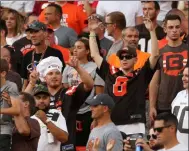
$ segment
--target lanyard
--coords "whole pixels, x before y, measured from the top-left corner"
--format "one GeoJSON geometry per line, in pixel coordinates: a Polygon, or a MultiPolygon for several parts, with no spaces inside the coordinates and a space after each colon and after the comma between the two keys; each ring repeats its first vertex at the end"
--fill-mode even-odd
{"type": "MultiPolygon", "coordinates": [[[[32,68],[35,69],[36,68],[36,64],[34,63],[34,59],[35,51],[33,51],[32,56],[32,68]]],[[[38,63],[42,60],[44,56],[47,49],[47,47],[44,52],[42,54],[38,63]]]]}

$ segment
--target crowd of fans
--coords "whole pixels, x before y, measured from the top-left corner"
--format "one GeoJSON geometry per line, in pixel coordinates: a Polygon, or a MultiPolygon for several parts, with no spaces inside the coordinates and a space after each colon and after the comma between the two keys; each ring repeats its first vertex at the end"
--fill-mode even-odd
{"type": "Polygon", "coordinates": [[[189,72],[188,49],[189,38],[188,33],[188,1],[102,1],[84,0],[80,1],[1,1],[0,12],[1,51],[0,60],[0,88],[1,92],[0,101],[0,151],[130,151],[188,151],[189,132],[188,121],[188,92],[189,88],[188,83],[189,72]]]}

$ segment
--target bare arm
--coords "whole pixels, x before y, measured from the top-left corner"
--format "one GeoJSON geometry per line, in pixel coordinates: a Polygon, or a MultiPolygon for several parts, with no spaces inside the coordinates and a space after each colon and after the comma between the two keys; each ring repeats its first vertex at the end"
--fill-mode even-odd
{"type": "Polygon", "coordinates": [[[28,84],[28,80],[26,79],[24,79],[22,90],[23,92],[25,90],[28,84]]]}
{"type": "Polygon", "coordinates": [[[31,94],[35,86],[37,79],[38,81],[39,75],[36,70],[33,70],[30,74],[30,79],[29,77],[30,80],[27,86],[24,91],[25,92],[30,93],[31,94]]]}
{"type": "Polygon", "coordinates": [[[96,36],[95,32],[91,31],[90,30],[89,42],[90,48],[91,56],[94,60],[97,65],[98,68],[100,68],[102,63],[103,59],[100,55],[96,39],[95,35],[96,36]]]}
{"type": "Polygon", "coordinates": [[[20,100],[18,98],[10,97],[11,98],[11,102],[12,106],[8,108],[1,108],[0,110],[0,114],[5,114],[15,116],[20,114],[20,100]]]}
{"type": "Polygon", "coordinates": [[[150,64],[150,68],[153,69],[154,69],[159,57],[159,55],[158,42],[155,30],[155,28],[152,23],[152,21],[148,18],[146,17],[144,21],[144,23],[147,29],[149,30],[151,39],[151,46],[152,44],[150,59],[149,57],[150,64]]]}
{"type": "Polygon", "coordinates": [[[150,45],[152,45],[150,59],[149,57],[150,65],[151,69],[154,69],[158,60],[159,56],[158,42],[157,37],[155,32],[155,28],[153,31],[150,31],[151,41],[152,44],[150,45]]]}
{"type": "Polygon", "coordinates": [[[82,67],[78,66],[80,67],[75,68],[78,73],[80,77],[82,82],[83,82],[84,86],[84,88],[86,91],[90,91],[93,87],[94,86],[94,82],[92,78],[89,74],[89,73],[85,71],[82,67]]]}
{"type": "Polygon", "coordinates": [[[153,121],[157,114],[156,107],[157,98],[159,86],[160,77],[159,79],[160,75],[160,70],[156,70],[156,71],[150,83],[149,88],[149,93],[150,109],[150,119],[153,121]]]}
{"type": "Polygon", "coordinates": [[[68,133],[59,128],[54,124],[51,122],[49,122],[46,124],[48,128],[54,137],[58,140],[63,143],[67,142],[68,138],[68,133]]]}

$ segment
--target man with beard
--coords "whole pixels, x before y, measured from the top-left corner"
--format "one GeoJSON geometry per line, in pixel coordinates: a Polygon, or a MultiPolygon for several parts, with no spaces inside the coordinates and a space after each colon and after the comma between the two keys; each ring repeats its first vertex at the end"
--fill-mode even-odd
{"type": "Polygon", "coordinates": [[[171,104],[174,98],[176,97],[177,93],[183,89],[182,78],[180,75],[183,71],[188,59],[188,48],[186,44],[184,44],[180,38],[181,30],[181,18],[177,15],[168,15],[165,20],[165,32],[166,30],[168,40],[168,44],[161,49],[160,50],[161,57],[160,57],[158,62],[157,69],[152,79],[149,90],[150,92],[149,101],[150,99],[150,117],[153,122],[155,116],[159,113],[166,112],[171,112],[171,104]]]}
{"type": "MultiPolygon", "coordinates": [[[[151,150],[156,151],[162,149],[163,149],[163,145],[160,144],[157,140],[157,136],[156,136],[154,131],[152,127],[149,131],[149,135],[147,135],[148,144],[148,146],[142,138],[142,142],[145,144],[146,148],[150,149],[148,150],[153,149],[151,150]]],[[[131,146],[129,140],[129,138],[126,139],[128,140],[124,140],[124,144],[125,142],[124,147],[124,151],[132,151],[131,146]]]]}
{"type": "Polygon", "coordinates": [[[65,119],[61,112],[62,111],[60,111],[56,109],[50,109],[50,95],[47,88],[46,87],[42,85],[38,85],[38,86],[34,88],[33,94],[35,99],[36,105],[37,110],[38,110],[32,118],[36,119],[39,122],[41,131],[41,135],[39,139],[37,151],[60,151],[60,144],[66,142],[68,139],[68,135],[66,123],[65,119]]]}
{"type": "Polygon", "coordinates": [[[63,144],[62,146],[62,150],[76,151],[75,150],[75,145],[74,147],[75,142],[76,128],[76,115],[81,106],[89,95],[93,87],[93,80],[91,76],[79,65],[78,60],[74,57],[72,57],[68,63],[68,65],[72,67],[76,70],[80,77],[82,82],[79,85],[70,87],[69,89],[62,88],[62,64],[60,60],[56,57],[49,57],[44,59],[38,64],[36,69],[37,71],[36,73],[35,69],[30,75],[30,82],[28,86],[25,91],[31,93],[34,87],[37,80],[38,75],[39,73],[40,80],[44,82],[46,82],[50,95],[51,98],[50,107],[55,109],[59,109],[62,113],[66,120],[69,135],[68,140],[68,142],[63,144]]]}
{"type": "MultiPolygon", "coordinates": [[[[143,4],[143,13],[145,17],[149,17],[151,20],[155,28],[156,33],[158,41],[159,40],[160,40],[165,37],[166,33],[165,35],[163,28],[157,24],[157,17],[160,11],[160,7],[157,1],[144,1],[143,4]]],[[[140,39],[139,41],[140,49],[145,52],[151,52],[150,47],[151,49],[150,45],[151,43],[150,41],[151,37],[150,39],[150,34],[148,30],[146,28],[144,23],[142,24],[136,26],[136,27],[139,31],[139,39],[140,39]]]]}
{"type": "Polygon", "coordinates": [[[27,29],[30,33],[32,44],[36,47],[31,51],[30,51],[23,57],[22,66],[22,73],[21,75],[24,80],[23,89],[23,91],[26,87],[28,83],[28,77],[29,73],[33,70],[40,61],[50,56],[55,56],[59,58],[63,64],[64,67],[64,63],[62,53],[58,50],[48,46],[45,43],[45,41],[47,37],[47,30],[46,25],[40,22],[36,21],[33,22],[33,23],[29,25],[28,29],[27,29]]]}

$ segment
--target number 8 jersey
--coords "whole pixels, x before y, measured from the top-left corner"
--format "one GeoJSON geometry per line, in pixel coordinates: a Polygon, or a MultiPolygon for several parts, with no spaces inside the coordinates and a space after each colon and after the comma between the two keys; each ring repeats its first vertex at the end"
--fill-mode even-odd
{"type": "Polygon", "coordinates": [[[105,93],[109,94],[114,100],[115,102],[115,106],[113,110],[112,111],[111,118],[115,125],[122,125],[140,123],[145,123],[145,108],[146,96],[145,98],[146,91],[155,71],[155,70],[151,69],[150,66],[149,60],[147,60],[145,64],[141,69],[135,70],[131,72],[126,75],[123,73],[122,69],[116,68],[113,66],[109,65],[105,59],[104,59],[101,65],[100,69],[97,69],[97,72],[100,77],[105,81],[105,93]]]}
{"type": "Polygon", "coordinates": [[[189,132],[188,121],[189,108],[188,105],[188,94],[187,90],[182,90],[184,91],[180,91],[175,98],[172,103],[172,110],[173,114],[177,116],[178,122],[178,126],[177,137],[179,142],[182,143],[187,147],[188,147],[189,132]]]}

